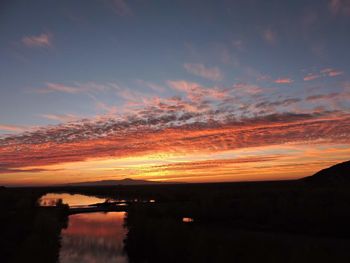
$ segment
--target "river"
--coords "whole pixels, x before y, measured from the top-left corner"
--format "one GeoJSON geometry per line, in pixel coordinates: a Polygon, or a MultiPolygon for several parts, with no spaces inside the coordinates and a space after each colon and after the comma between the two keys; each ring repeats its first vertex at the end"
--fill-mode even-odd
{"type": "MultiPolygon", "coordinates": [[[[69,215],[68,227],[61,232],[61,247],[59,255],[59,263],[128,263],[128,258],[124,251],[124,245],[123,240],[126,238],[127,230],[124,225],[125,212],[110,212],[106,213],[97,212],[93,213],[88,213],[69,215]]],[[[104,202],[105,199],[89,196],[74,194],[75,195],[65,194],[48,194],[42,197],[40,201],[41,205],[52,205],[58,199],[62,199],[63,203],[70,205],[70,207],[81,207],[91,204],[104,202]]]]}

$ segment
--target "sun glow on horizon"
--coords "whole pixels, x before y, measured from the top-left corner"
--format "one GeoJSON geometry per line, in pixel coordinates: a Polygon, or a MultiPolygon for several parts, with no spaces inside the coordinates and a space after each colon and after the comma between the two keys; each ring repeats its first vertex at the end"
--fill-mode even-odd
{"type": "Polygon", "coordinates": [[[128,178],[157,181],[178,182],[216,182],[239,181],[282,180],[299,178],[310,175],[319,170],[336,163],[340,160],[346,160],[350,154],[350,145],[329,144],[321,145],[289,145],[285,144],[261,147],[253,147],[216,153],[199,155],[195,154],[182,155],[172,154],[154,154],[142,156],[121,158],[90,158],[84,161],[64,163],[45,166],[26,167],[21,173],[21,178],[16,179],[14,174],[9,180],[13,185],[43,185],[104,180],[117,180],[128,178]]]}

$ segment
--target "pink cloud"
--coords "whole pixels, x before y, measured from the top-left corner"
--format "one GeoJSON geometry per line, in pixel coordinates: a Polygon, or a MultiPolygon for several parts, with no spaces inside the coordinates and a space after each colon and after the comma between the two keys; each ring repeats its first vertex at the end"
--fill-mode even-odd
{"type": "Polygon", "coordinates": [[[306,75],[303,79],[305,81],[309,81],[314,80],[321,77],[319,74],[316,74],[310,73],[306,75]]]}
{"type": "Polygon", "coordinates": [[[181,91],[186,93],[188,98],[192,101],[196,101],[196,102],[200,101],[205,97],[209,97],[215,99],[222,99],[226,97],[228,92],[228,90],[216,88],[217,87],[210,88],[206,88],[197,83],[184,81],[185,80],[182,80],[178,81],[168,81],[168,85],[172,88],[176,90],[181,91]]]}
{"type": "Polygon", "coordinates": [[[199,76],[200,76],[207,79],[215,81],[219,81],[223,79],[223,75],[219,68],[217,67],[209,68],[205,66],[202,64],[194,64],[186,63],[185,62],[184,67],[189,73],[199,76]]]}
{"type": "Polygon", "coordinates": [[[343,74],[343,71],[336,70],[331,68],[326,68],[322,70],[321,69],[321,73],[327,76],[332,77],[338,76],[343,74]]]}
{"type": "Polygon", "coordinates": [[[309,81],[317,79],[321,77],[335,77],[343,74],[344,72],[342,71],[330,68],[325,68],[321,70],[320,69],[319,73],[308,73],[304,78],[303,77],[304,81],[309,81]]]}
{"type": "Polygon", "coordinates": [[[278,84],[289,84],[293,82],[293,80],[289,78],[279,78],[274,81],[274,82],[278,84]]]}
{"type": "Polygon", "coordinates": [[[23,132],[29,129],[29,127],[20,125],[12,125],[4,124],[0,124],[0,131],[15,132],[23,132]]]}
{"type": "Polygon", "coordinates": [[[26,36],[21,39],[23,40],[21,40],[23,44],[29,47],[50,47],[52,46],[52,42],[53,36],[51,33],[43,33],[41,34],[36,36],[34,35],[30,36],[26,36]]]}

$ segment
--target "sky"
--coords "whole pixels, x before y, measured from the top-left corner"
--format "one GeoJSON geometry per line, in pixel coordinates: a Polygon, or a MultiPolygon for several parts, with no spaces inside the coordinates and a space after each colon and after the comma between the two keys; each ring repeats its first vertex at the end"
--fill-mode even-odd
{"type": "Polygon", "coordinates": [[[6,0],[0,2],[0,185],[44,185],[74,182],[131,178],[172,182],[205,182],[279,180],[301,178],[338,162],[349,160],[350,154],[350,34],[350,0],[296,0],[290,1],[268,0],[183,0],[170,1],[154,0],[41,0],[6,0]]]}

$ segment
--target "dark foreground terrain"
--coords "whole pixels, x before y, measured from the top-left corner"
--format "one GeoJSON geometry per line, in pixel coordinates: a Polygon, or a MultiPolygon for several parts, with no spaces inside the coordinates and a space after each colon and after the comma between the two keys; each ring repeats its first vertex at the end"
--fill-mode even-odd
{"type": "Polygon", "coordinates": [[[155,185],[63,187],[8,189],[0,189],[1,223],[3,230],[0,238],[1,262],[56,262],[59,249],[59,232],[66,223],[67,208],[59,203],[52,209],[39,208],[36,204],[39,197],[46,192],[68,192],[112,198],[146,200],[153,199],[157,201],[151,205],[145,205],[135,202],[129,208],[126,222],[129,232],[125,241],[125,247],[131,262],[258,262],[350,262],[350,184],[339,177],[350,176],[349,163],[344,163],[341,174],[333,169],[319,180],[317,176],[304,180],[276,182],[197,184],[155,185]],[[337,173],[338,179],[327,182],[327,177],[337,173]],[[193,222],[183,222],[183,217],[192,218],[193,222]]]}

